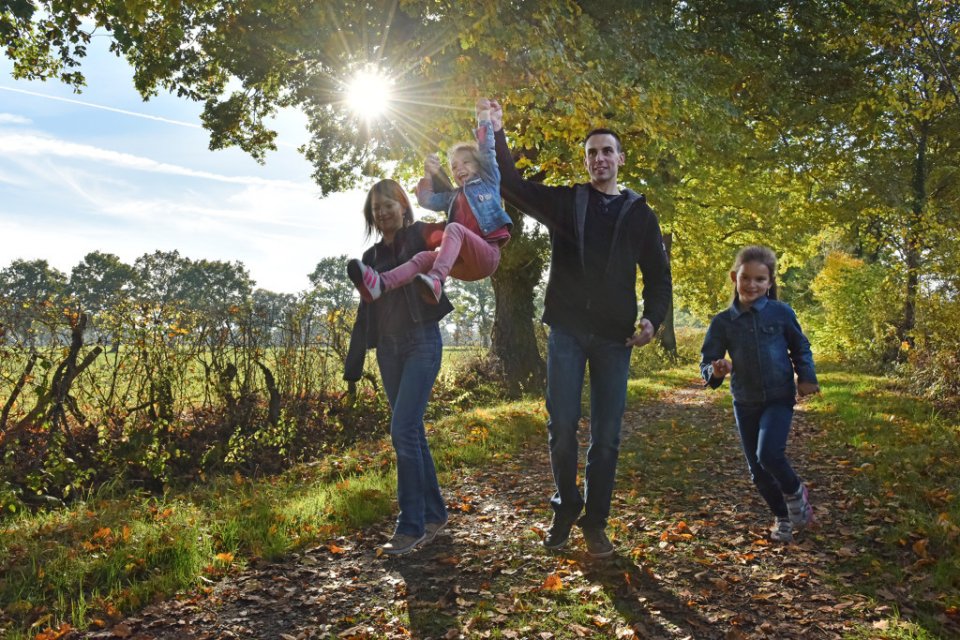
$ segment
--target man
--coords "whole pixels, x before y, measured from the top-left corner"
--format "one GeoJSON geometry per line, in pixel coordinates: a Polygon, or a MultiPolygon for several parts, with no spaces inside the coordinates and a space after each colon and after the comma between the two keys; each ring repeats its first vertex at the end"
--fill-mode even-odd
{"type": "Polygon", "coordinates": [[[573,525],[580,525],[589,555],[596,558],[608,557],[615,551],[605,532],[614,485],[632,347],[648,344],[667,314],[672,298],[672,279],[658,221],[642,195],[618,187],[617,176],[626,159],[618,135],[610,129],[593,129],[584,139],[584,162],[591,182],[569,186],[547,186],[523,179],[517,171],[504,135],[502,106],[492,101],[491,110],[497,160],[501,175],[501,192],[506,200],[548,227],[551,239],[551,259],[542,321],[551,327],[548,345],[547,407],[550,455],[556,490],[551,500],[553,520],[543,545],[554,551],[566,545],[573,525]],[[577,430],[581,414],[580,405],[586,365],[590,372],[590,444],[587,455],[583,496],[577,484],[578,452],[577,430]],[[643,279],[643,316],[637,325],[636,275],[638,265],[643,279]]]}

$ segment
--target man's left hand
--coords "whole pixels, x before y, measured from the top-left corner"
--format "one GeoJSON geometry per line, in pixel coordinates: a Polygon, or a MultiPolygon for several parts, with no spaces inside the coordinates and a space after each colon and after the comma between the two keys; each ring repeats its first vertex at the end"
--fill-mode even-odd
{"type": "Polygon", "coordinates": [[[642,318],[638,325],[639,333],[636,333],[626,340],[626,346],[635,346],[640,347],[649,343],[653,338],[655,332],[652,324],[647,318],[642,318]]]}

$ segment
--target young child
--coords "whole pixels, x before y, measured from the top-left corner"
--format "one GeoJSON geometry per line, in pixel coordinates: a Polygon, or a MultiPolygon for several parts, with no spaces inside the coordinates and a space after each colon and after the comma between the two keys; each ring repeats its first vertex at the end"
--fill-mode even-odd
{"type": "Polygon", "coordinates": [[[718,389],[726,375],[731,374],[731,390],[734,400],[734,413],[744,452],[754,483],[776,517],[770,538],[784,542],[793,542],[793,534],[814,521],[808,491],[791,466],[785,454],[797,392],[801,396],[819,392],[811,349],[791,307],[777,300],[776,271],[776,256],[768,247],[746,246],[738,254],[729,275],[735,287],[732,305],[711,320],[702,348],[701,372],[707,386],[718,389]]]}
{"type": "Polygon", "coordinates": [[[502,207],[500,195],[500,173],[496,162],[489,99],[479,99],[476,106],[478,123],[476,134],[478,143],[458,143],[449,153],[451,171],[459,187],[453,188],[442,171],[437,156],[431,155],[425,159],[425,175],[416,189],[418,203],[425,208],[449,213],[442,235],[427,237],[427,249],[396,268],[380,273],[356,259],[348,261],[348,274],[365,301],[372,302],[386,292],[413,282],[419,288],[422,299],[434,305],[439,302],[447,275],[469,281],[479,280],[493,274],[499,264],[501,247],[510,239],[511,220],[502,207]]]}

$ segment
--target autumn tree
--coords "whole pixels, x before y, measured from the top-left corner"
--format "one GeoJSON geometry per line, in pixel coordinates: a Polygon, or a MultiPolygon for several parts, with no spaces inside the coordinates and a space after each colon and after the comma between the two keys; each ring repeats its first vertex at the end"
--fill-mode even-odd
{"type": "MultiPolygon", "coordinates": [[[[146,1],[95,11],[85,2],[22,1],[5,5],[0,15],[0,36],[19,78],[56,78],[80,88],[84,81],[79,65],[94,31],[109,31],[114,51],[131,61],[136,86],[146,98],[164,90],[205,104],[203,119],[214,149],[237,145],[262,161],[275,142],[268,120],[279,108],[297,107],[307,115],[310,137],[303,149],[324,192],[339,190],[396,165],[395,175],[412,179],[422,156],[470,136],[473,97],[484,93],[505,104],[507,135],[526,176],[556,184],[583,180],[581,139],[589,127],[606,125],[623,132],[628,160],[621,175],[624,185],[645,193],[671,239],[677,301],[702,317],[724,302],[726,269],[737,247],[756,241],[777,247],[785,269],[800,268],[817,253],[816,234],[832,227],[844,228],[851,241],[899,268],[904,285],[903,336],[915,325],[915,301],[925,273],[931,286],[952,279],[950,266],[958,263],[947,234],[954,216],[957,114],[957,8],[944,0],[873,0],[869,2],[740,2],[736,8],[716,0],[627,4],[612,0],[455,3],[422,0],[318,3],[293,0],[239,4],[146,1]],[[359,119],[346,106],[344,89],[353,73],[372,64],[394,80],[387,116],[374,120],[359,119]]],[[[518,212],[512,212],[516,228],[493,281],[496,303],[492,347],[515,391],[542,379],[542,361],[535,347],[531,300],[547,254],[543,235],[518,212]]]]}

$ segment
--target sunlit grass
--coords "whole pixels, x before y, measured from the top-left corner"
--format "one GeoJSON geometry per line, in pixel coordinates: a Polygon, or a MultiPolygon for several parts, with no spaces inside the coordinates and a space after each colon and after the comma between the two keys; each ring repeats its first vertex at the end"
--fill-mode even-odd
{"type": "MultiPolygon", "coordinates": [[[[388,438],[325,458],[321,463],[296,466],[280,476],[253,480],[238,475],[214,477],[204,484],[159,499],[147,496],[97,497],[54,512],[22,515],[6,522],[0,532],[0,609],[13,626],[3,631],[11,638],[31,637],[30,624],[49,615],[45,623],[55,627],[65,621],[77,627],[95,626],[156,599],[185,589],[202,588],[225,573],[236,570],[255,558],[278,559],[306,546],[318,544],[389,518],[394,509],[395,472],[388,438]]],[[[427,428],[441,479],[463,472],[464,468],[489,464],[497,456],[511,454],[543,433],[544,416],[541,402],[522,402],[450,415],[427,428]]]]}

